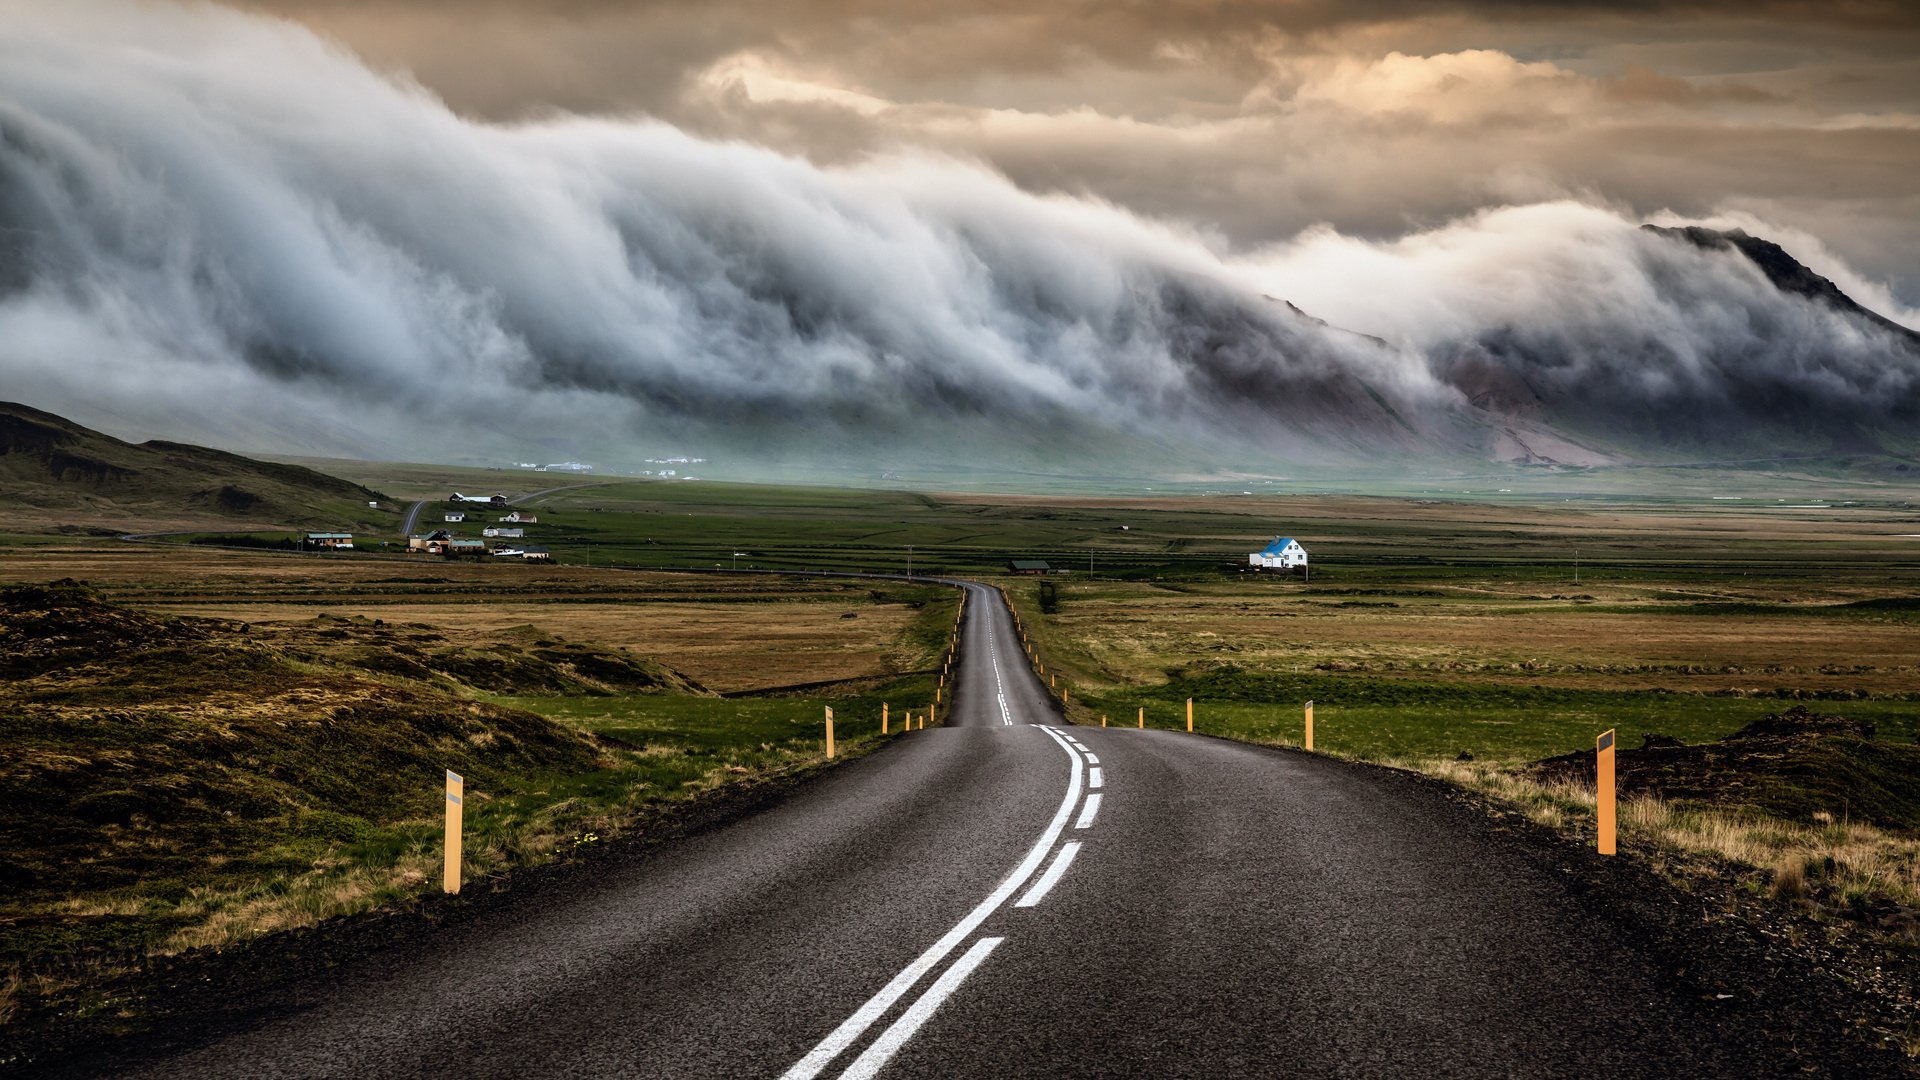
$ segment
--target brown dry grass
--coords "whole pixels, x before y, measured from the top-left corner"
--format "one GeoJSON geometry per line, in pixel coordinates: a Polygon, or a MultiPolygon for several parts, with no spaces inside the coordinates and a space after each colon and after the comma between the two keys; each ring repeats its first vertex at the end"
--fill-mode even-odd
{"type": "Polygon", "coordinates": [[[913,668],[922,657],[906,635],[916,612],[903,604],[872,602],[865,586],[791,579],[621,571],[565,566],[535,568],[443,561],[331,560],[200,549],[78,546],[0,550],[0,581],[47,581],[68,577],[89,581],[113,599],[165,612],[246,621],[264,628],[304,621],[322,613],[432,626],[451,637],[486,636],[527,623],[565,638],[622,648],[664,663],[719,692],[748,691],[802,683],[881,676],[913,668]]]}
{"type": "Polygon", "coordinates": [[[1770,587],[1677,589],[1666,584],[1598,586],[1579,590],[1617,611],[1519,586],[1490,581],[1420,588],[1441,597],[1395,595],[1390,586],[1363,599],[1268,583],[1182,586],[1177,591],[1148,584],[1061,585],[1061,610],[1044,621],[1062,664],[1103,683],[1157,682],[1166,669],[1212,658],[1272,671],[1318,670],[1612,690],[1683,686],[1704,691],[1784,688],[1902,694],[1920,692],[1920,626],[1912,622],[1833,617],[1811,607],[1901,593],[1885,585],[1834,586],[1811,595],[1804,583],[1770,587]],[[1752,616],[1685,613],[1674,610],[1706,600],[1805,605],[1804,612],[1752,616]]]}
{"type": "MultiPolygon", "coordinates": [[[[1674,804],[1655,797],[1623,799],[1616,817],[1622,845],[1653,853],[1676,852],[1714,855],[1754,869],[1756,877],[1773,896],[1815,907],[1858,909],[1879,899],[1909,910],[1920,908],[1920,836],[1885,830],[1867,824],[1832,818],[1805,824],[1734,810],[1674,804]]],[[[1533,821],[1592,841],[1596,798],[1593,785],[1566,781],[1542,782],[1492,764],[1436,759],[1383,762],[1416,771],[1493,796],[1524,811],[1533,821]]],[[[1920,925],[1894,928],[1911,944],[1920,944],[1920,925]]]]}
{"type": "Polygon", "coordinates": [[[778,602],[777,616],[764,606],[735,603],[655,602],[632,604],[500,601],[484,603],[383,603],[327,602],[218,604],[170,603],[154,605],[167,613],[244,620],[260,628],[312,619],[318,609],[335,616],[363,616],[393,623],[427,625],[452,638],[489,638],[515,626],[529,625],[572,640],[625,649],[669,665],[711,689],[724,692],[755,690],[811,682],[869,677],[907,670],[916,657],[904,640],[914,612],[905,605],[810,597],[778,602]]]}

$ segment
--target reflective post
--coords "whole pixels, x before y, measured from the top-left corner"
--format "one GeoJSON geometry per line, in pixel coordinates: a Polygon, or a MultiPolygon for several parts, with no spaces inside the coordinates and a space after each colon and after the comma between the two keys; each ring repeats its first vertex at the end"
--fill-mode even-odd
{"type": "Polygon", "coordinates": [[[445,774],[445,804],[446,808],[443,877],[443,888],[446,893],[456,894],[460,891],[462,863],[462,838],[464,781],[462,776],[449,770],[445,774]]]}
{"type": "Polygon", "coordinates": [[[1610,729],[1598,736],[1596,743],[1596,765],[1597,771],[1596,800],[1598,853],[1606,855],[1616,855],[1616,820],[1615,729],[1610,729]]]}

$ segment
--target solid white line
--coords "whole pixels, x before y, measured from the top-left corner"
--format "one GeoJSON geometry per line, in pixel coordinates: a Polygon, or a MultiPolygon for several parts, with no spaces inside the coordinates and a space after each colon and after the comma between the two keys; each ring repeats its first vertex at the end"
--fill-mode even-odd
{"type": "Polygon", "coordinates": [[[950,953],[1032,876],[1064,829],[1083,788],[1083,761],[1055,732],[1042,728],[1073,761],[1067,793],[1053,818],[1023,860],[1001,884],[973,910],[822,1040],[815,1048],[784,1074],[781,1080],[811,1080],[861,1036],[923,976],[950,953]]]}
{"type": "Polygon", "coordinates": [[[1103,781],[1103,773],[1101,768],[1096,766],[1090,769],[1089,773],[1088,784],[1089,788],[1101,788],[1103,781]]]}
{"type": "Polygon", "coordinates": [[[1065,843],[1046,872],[1014,906],[1023,908],[1037,905],[1061,878],[1076,856],[1081,846],[1079,841],[1065,843]]]}
{"type": "Polygon", "coordinates": [[[840,1075],[840,1080],[870,1080],[962,983],[1004,939],[1000,937],[981,938],[935,981],[929,989],[840,1075]]]}
{"type": "Polygon", "coordinates": [[[1097,792],[1093,792],[1088,795],[1074,827],[1076,829],[1086,829],[1093,823],[1103,796],[1097,792]]]}

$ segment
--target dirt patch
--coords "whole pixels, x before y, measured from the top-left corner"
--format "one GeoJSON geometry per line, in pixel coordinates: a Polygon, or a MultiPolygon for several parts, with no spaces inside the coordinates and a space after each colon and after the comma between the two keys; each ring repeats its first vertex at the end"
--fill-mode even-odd
{"type": "MultiPolygon", "coordinates": [[[[1616,769],[1622,797],[1646,796],[1749,809],[1759,813],[1798,822],[1861,820],[1889,829],[1920,830],[1920,745],[1877,738],[1872,723],[1813,713],[1801,705],[1770,715],[1714,742],[1689,746],[1657,733],[1645,736],[1641,748],[1616,750],[1616,769]]],[[[1529,771],[1540,780],[1592,780],[1593,754],[1581,752],[1538,761],[1529,771]]]]}

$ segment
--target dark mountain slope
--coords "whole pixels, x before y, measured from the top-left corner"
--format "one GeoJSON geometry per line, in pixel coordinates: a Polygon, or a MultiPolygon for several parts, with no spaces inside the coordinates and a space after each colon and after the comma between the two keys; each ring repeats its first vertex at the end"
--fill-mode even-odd
{"type": "MultiPolygon", "coordinates": [[[[1910,457],[1920,452],[1920,335],[1867,309],[1777,245],[1742,232],[1648,227],[1635,255],[1651,301],[1629,310],[1598,296],[1589,306],[1565,305],[1553,318],[1487,329],[1434,350],[1428,359],[1435,374],[1460,392],[1490,426],[1523,425],[1531,432],[1605,450],[1623,460],[1669,461],[1860,454],[1910,457]]],[[[1520,440],[1494,440],[1491,457],[1536,462],[1553,456],[1515,451],[1520,440]]]]}
{"type": "Polygon", "coordinates": [[[144,522],[171,524],[193,521],[342,529],[387,519],[367,504],[384,500],[378,492],[303,467],[260,461],[214,449],[164,441],[131,444],[22,404],[0,402],[0,487],[26,525],[50,524],[132,526],[144,522]]]}
{"type": "Polygon", "coordinates": [[[1670,239],[1683,240],[1705,250],[1734,250],[1744,255],[1759,268],[1774,285],[1783,292],[1809,298],[1847,316],[1860,319],[1912,344],[1920,344],[1920,333],[1898,324],[1859,304],[1832,282],[1799,262],[1780,245],[1737,229],[1721,231],[1699,226],[1668,228],[1648,224],[1641,227],[1644,231],[1670,239]]]}

